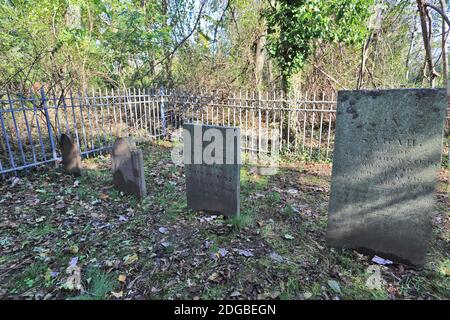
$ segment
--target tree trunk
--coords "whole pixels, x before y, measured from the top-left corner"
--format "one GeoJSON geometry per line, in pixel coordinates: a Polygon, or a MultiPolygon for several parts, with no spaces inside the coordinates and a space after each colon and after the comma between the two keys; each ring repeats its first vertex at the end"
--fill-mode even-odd
{"type": "Polygon", "coordinates": [[[265,46],[266,42],[266,25],[263,12],[264,10],[264,0],[260,0],[258,4],[258,12],[259,16],[257,25],[258,33],[257,37],[254,43],[255,52],[254,59],[254,66],[255,84],[257,90],[261,90],[263,85],[263,73],[264,67],[266,60],[265,46]]]}
{"type": "Polygon", "coordinates": [[[259,90],[262,88],[263,81],[263,72],[265,61],[265,51],[264,47],[266,42],[266,38],[264,33],[259,35],[255,42],[255,79],[256,89],[259,90]]]}
{"type": "Polygon", "coordinates": [[[366,63],[370,46],[371,41],[374,33],[370,33],[370,34],[364,45],[363,45],[361,57],[361,62],[360,69],[358,75],[357,88],[358,90],[362,88],[364,76],[364,71],[366,67],[366,63]]]}
{"type": "MultiPolygon", "coordinates": [[[[164,65],[166,80],[166,86],[168,87],[172,87],[173,83],[172,71],[172,67],[173,55],[170,55],[170,48],[168,43],[164,43],[164,55],[168,58],[164,61],[164,65]]],[[[168,20],[169,19],[168,0],[163,0],[162,3],[162,9],[163,13],[165,16],[164,23],[166,27],[169,25],[168,20]]]]}
{"type": "Polygon", "coordinates": [[[428,67],[428,75],[425,68],[424,77],[428,78],[431,87],[434,87],[434,80],[437,75],[433,65],[431,48],[430,39],[431,35],[430,35],[427,22],[427,18],[429,17],[429,13],[424,0],[417,0],[418,10],[420,18],[423,39],[425,51],[425,62],[428,67]]]}
{"type": "MultiPolygon", "coordinates": [[[[448,83],[448,62],[447,41],[446,22],[443,16],[442,18],[442,54],[443,74],[444,84],[448,92],[449,88],[448,83]]],[[[447,5],[446,0],[440,0],[441,9],[443,13],[447,13],[447,5]]]]}
{"type": "Polygon", "coordinates": [[[410,59],[415,38],[417,30],[417,15],[415,15],[413,23],[413,29],[411,33],[410,44],[407,55],[405,66],[405,77],[406,81],[409,81],[409,77],[410,59]]]}

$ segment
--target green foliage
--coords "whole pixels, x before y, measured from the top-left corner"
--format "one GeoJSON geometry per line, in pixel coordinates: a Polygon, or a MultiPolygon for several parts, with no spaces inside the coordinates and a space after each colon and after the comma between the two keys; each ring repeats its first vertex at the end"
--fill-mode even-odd
{"type": "Polygon", "coordinates": [[[373,0],[331,0],[327,1],[313,0],[303,0],[293,3],[289,0],[278,0],[274,6],[269,7],[266,13],[268,28],[268,53],[277,60],[284,77],[288,79],[295,73],[304,67],[309,57],[313,52],[315,47],[324,42],[329,42],[349,44],[360,44],[365,38],[368,32],[366,21],[370,15],[369,7],[373,4],[373,0]]]}
{"type": "Polygon", "coordinates": [[[95,268],[88,269],[88,275],[89,283],[87,292],[74,298],[76,300],[101,300],[106,299],[108,294],[112,291],[114,287],[114,283],[111,277],[103,271],[95,268]]]}
{"type": "Polygon", "coordinates": [[[293,217],[296,213],[296,212],[290,204],[287,204],[289,205],[285,205],[287,206],[283,208],[282,212],[285,216],[289,217],[293,217]]]}
{"type": "Polygon", "coordinates": [[[0,86],[8,86],[10,90],[26,90],[36,83],[62,87],[70,85],[72,81],[78,86],[85,89],[92,85],[110,83],[117,85],[126,83],[131,84],[139,79],[142,85],[153,72],[152,65],[162,54],[164,45],[169,41],[170,29],[165,22],[166,17],[161,11],[160,2],[148,1],[144,3],[130,0],[121,1],[111,0],[23,0],[19,1],[1,1],[0,6],[0,69],[3,75],[0,79],[0,86]]]}

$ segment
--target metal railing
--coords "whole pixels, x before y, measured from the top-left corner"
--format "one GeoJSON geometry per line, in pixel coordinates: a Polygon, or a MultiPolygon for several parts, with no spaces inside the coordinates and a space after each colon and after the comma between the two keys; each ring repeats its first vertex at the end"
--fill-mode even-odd
{"type": "Polygon", "coordinates": [[[293,94],[287,97],[279,92],[248,92],[200,91],[195,93],[160,88],[158,89],[112,89],[87,93],[76,93],[69,91],[63,93],[45,92],[42,88],[38,94],[32,92],[27,96],[8,94],[0,97],[0,175],[15,174],[21,170],[60,160],[59,138],[62,133],[68,134],[77,144],[82,155],[87,156],[98,154],[109,150],[117,137],[132,136],[137,142],[161,139],[171,139],[173,134],[185,122],[192,122],[215,125],[241,127],[241,146],[244,152],[257,153],[270,153],[274,150],[271,138],[275,134],[279,139],[277,146],[282,153],[294,155],[313,160],[326,160],[331,161],[333,148],[336,113],[336,102],[334,96],[329,97],[304,94],[293,94]]]}

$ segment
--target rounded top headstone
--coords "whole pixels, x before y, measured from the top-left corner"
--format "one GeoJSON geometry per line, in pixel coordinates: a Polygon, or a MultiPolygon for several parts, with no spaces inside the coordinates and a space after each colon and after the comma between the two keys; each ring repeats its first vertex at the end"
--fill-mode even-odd
{"type": "Polygon", "coordinates": [[[72,139],[66,134],[61,134],[59,143],[60,145],[61,151],[65,154],[71,152],[73,145],[72,139]]]}
{"type": "Polygon", "coordinates": [[[118,156],[129,155],[132,151],[136,151],[137,149],[136,145],[133,139],[129,138],[117,138],[115,142],[112,149],[112,152],[114,156],[118,156]]]}

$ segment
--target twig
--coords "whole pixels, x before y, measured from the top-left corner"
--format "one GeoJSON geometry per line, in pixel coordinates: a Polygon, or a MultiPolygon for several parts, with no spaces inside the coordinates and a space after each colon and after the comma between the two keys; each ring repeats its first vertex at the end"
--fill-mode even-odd
{"type": "Polygon", "coordinates": [[[314,63],[314,67],[327,77],[338,85],[345,90],[349,90],[344,86],[338,81],[334,78],[321,69],[320,67],[315,64],[314,63]]]}

